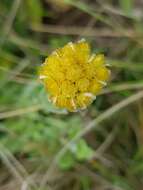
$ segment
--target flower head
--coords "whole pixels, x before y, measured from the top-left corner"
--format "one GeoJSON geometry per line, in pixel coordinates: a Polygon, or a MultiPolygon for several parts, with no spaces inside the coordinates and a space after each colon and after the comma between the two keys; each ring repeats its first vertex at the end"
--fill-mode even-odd
{"type": "Polygon", "coordinates": [[[49,99],[58,107],[65,108],[70,111],[75,111],[79,109],[85,109],[88,105],[92,103],[96,96],[106,84],[106,81],[108,81],[110,74],[110,70],[108,70],[105,64],[105,59],[103,54],[97,54],[99,55],[92,54],[91,56],[90,48],[89,44],[85,41],[81,40],[81,41],[74,43],[70,42],[62,48],[58,49],[51,54],[45,61],[43,65],[41,66],[40,71],[40,78],[43,82],[47,90],[50,95],[49,99]]]}

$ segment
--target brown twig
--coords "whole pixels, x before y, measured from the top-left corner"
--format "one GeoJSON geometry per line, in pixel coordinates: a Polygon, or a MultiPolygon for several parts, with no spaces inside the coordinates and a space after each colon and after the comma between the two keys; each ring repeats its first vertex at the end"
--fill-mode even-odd
{"type": "Polygon", "coordinates": [[[136,37],[141,38],[142,36],[142,35],[135,32],[131,29],[127,29],[124,31],[119,32],[106,29],[100,29],[90,28],[86,30],[85,31],[85,27],[75,26],[59,26],[47,24],[48,25],[41,24],[37,24],[39,25],[31,25],[31,29],[36,32],[47,33],[59,34],[64,35],[79,35],[83,33],[84,30],[84,36],[101,37],[117,37],[115,38],[122,37],[129,37],[127,38],[134,37],[132,38],[136,37]]]}

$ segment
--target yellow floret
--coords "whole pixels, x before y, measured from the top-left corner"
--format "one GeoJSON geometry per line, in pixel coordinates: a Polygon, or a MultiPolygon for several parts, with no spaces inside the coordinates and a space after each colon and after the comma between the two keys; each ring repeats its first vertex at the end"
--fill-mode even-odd
{"type": "Polygon", "coordinates": [[[95,56],[91,62],[95,67],[96,68],[101,66],[105,64],[105,58],[103,54],[99,54],[95,56]]]}
{"type": "Polygon", "coordinates": [[[87,92],[88,90],[88,89],[90,82],[88,78],[84,77],[85,78],[81,78],[81,79],[77,81],[77,87],[80,92],[87,92]]]}
{"type": "Polygon", "coordinates": [[[108,80],[110,76],[110,72],[107,68],[105,64],[105,59],[103,54],[94,55],[90,55],[90,48],[89,44],[85,41],[80,41],[76,43],[69,43],[62,48],[55,51],[46,59],[44,63],[40,69],[40,78],[43,82],[50,96],[50,100],[59,108],[65,108],[70,111],[74,111],[85,108],[92,103],[96,96],[102,89],[108,80]]]}
{"type": "Polygon", "coordinates": [[[90,54],[90,48],[88,43],[83,41],[79,42],[81,43],[75,43],[74,45],[75,51],[74,49],[75,53],[75,54],[77,62],[83,64],[87,62],[89,58],[90,54]]]}
{"type": "Polygon", "coordinates": [[[51,92],[51,95],[56,96],[59,92],[59,86],[57,82],[51,78],[47,78],[49,79],[45,80],[45,84],[47,91],[51,92]]]}
{"type": "Polygon", "coordinates": [[[85,95],[87,94],[85,93],[79,93],[77,97],[76,96],[76,100],[78,107],[82,108],[80,109],[85,109],[87,106],[88,105],[92,102],[93,98],[93,97],[85,95]]]}
{"type": "Polygon", "coordinates": [[[105,67],[101,67],[99,68],[95,71],[95,75],[99,80],[103,81],[107,81],[109,79],[110,75],[110,71],[105,67]]]}

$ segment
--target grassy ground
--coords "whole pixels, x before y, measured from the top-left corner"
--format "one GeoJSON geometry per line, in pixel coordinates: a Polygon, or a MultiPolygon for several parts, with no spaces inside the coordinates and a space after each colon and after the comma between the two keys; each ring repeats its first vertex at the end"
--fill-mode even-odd
{"type": "Polygon", "coordinates": [[[0,2],[0,117],[0,190],[9,190],[13,189],[30,190],[60,190],[64,189],[71,190],[143,190],[143,80],[143,4],[142,0],[84,0],[64,0],[5,0],[0,2]],[[112,75],[110,83],[93,104],[87,110],[76,113],[67,113],[56,108],[48,102],[47,93],[38,78],[38,69],[41,64],[49,53],[56,48],[61,47],[69,41],[75,41],[84,37],[91,44],[94,52],[103,52],[106,56],[107,61],[111,66],[112,75]]]}

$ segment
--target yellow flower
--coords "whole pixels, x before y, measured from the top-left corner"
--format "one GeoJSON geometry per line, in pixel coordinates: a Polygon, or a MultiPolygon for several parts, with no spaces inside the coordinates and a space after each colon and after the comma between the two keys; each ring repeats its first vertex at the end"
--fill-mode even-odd
{"type": "Polygon", "coordinates": [[[102,89],[106,84],[109,78],[110,74],[110,70],[108,70],[105,63],[105,59],[103,54],[97,54],[99,55],[92,54],[91,56],[90,48],[89,44],[84,40],[74,43],[70,42],[62,48],[58,49],[51,54],[45,61],[43,65],[41,66],[40,71],[40,78],[43,82],[47,90],[50,95],[50,99],[56,106],[61,108],[65,108],[70,111],[75,111],[86,108],[90,104],[92,103],[96,96],[102,89]]]}

